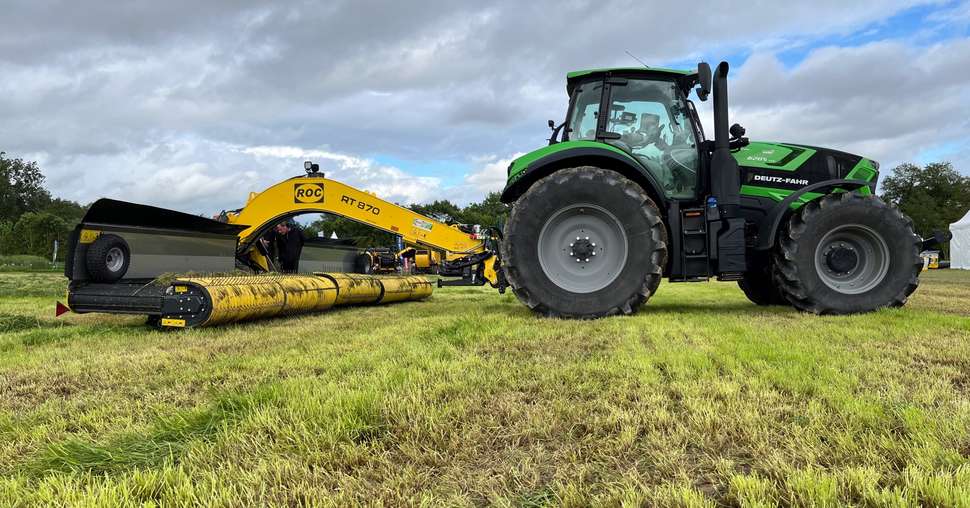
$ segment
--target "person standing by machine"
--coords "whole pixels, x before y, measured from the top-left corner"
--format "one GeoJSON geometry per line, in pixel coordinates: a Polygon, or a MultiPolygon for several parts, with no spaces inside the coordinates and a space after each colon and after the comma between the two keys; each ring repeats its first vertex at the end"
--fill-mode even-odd
{"type": "Polygon", "coordinates": [[[283,222],[278,224],[262,238],[263,245],[267,247],[275,247],[280,271],[284,273],[296,273],[298,270],[300,257],[305,241],[302,233],[298,226],[290,222],[283,222]]]}

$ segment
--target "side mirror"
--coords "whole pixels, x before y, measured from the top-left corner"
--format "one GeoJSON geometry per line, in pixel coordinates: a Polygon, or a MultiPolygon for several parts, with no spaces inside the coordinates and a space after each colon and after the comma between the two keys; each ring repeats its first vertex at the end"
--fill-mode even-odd
{"type": "Polygon", "coordinates": [[[737,139],[742,137],[747,131],[739,124],[735,123],[730,127],[729,131],[731,138],[737,139]]]}
{"type": "Polygon", "coordinates": [[[697,67],[698,81],[698,87],[696,91],[698,98],[702,101],[706,101],[712,89],[712,73],[710,65],[706,62],[700,62],[697,67]]]}
{"type": "Polygon", "coordinates": [[[555,128],[555,123],[552,119],[548,120],[548,126],[549,128],[554,130],[555,128]]]}

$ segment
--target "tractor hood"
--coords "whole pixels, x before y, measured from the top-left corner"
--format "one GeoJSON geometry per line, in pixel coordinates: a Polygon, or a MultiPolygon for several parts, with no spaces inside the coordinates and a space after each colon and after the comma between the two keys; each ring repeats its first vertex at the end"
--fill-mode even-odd
{"type": "Polygon", "coordinates": [[[757,141],[752,141],[750,144],[732,153],[740,167],[741,177],[741,190],[743,195],[767,195],[775,199],[779,199],[790,192],[805,186],[827,180],[840,179],[862,180],[870,183],[869,189],[874,192],[878,174],[878,163],[864,157],[836,150],[800,144],[757,141]]]}
{"type": "Polygon", "coordinates": [[[746,146],[732,153],[740,166],[770,169],[780,171],[796,171],[803,167],[807,164],[811,166],[820,166],[816,170],[828,174],[832,178],[844,178],[860,165],[866,166],[874,171],[878,171],[878,163],[860,156],[837,150],[800,144],[757,141],[753,141],[746,146]]]}

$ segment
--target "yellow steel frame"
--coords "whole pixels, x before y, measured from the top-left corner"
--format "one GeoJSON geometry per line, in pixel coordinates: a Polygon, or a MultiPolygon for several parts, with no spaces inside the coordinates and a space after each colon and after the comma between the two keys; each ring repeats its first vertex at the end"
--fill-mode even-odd
{"type": "MultiPolygon", "coordinates": [[[[229,223],[250,226],[239,233],[239,241],[242,246],[251,245],[265,226],[294,215],[306,213],[327,213],[342,216],[400,236],[408,245],[421,245],[445,252],[445,259],[452,259],[485,251],[483,240],[443,223],[382,199],[372,194],[324,177],[318,174],[291,178],[274,185],[259,193],[251,193],[244,208],[227,214],[229,223]]],[[[486,279],[495,284],[494,257],[485,263],[486,279]]],[[[251,259],[268,269],[265,259],[255,249],[250,252],[251,259]]]]}

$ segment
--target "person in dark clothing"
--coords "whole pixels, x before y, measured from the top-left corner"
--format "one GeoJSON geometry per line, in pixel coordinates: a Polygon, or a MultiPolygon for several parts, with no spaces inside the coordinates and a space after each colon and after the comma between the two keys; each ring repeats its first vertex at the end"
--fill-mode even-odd
{"type": "Polygon", "coordinates": [[[275,251],[277,255],[281,271],[285,273],[296,273],[298,270],[299,261],[302,249],[304,245],[304,239],[301,231],[293,225],[284,221],[283,223],[277,224],[271,232],[264,236],[264,245],[271,245],[275,247],[275,251]]]}

